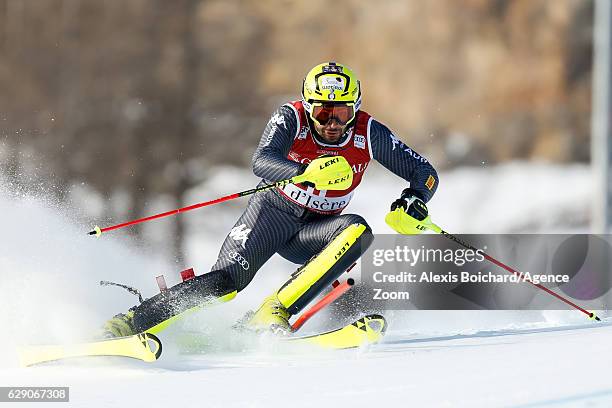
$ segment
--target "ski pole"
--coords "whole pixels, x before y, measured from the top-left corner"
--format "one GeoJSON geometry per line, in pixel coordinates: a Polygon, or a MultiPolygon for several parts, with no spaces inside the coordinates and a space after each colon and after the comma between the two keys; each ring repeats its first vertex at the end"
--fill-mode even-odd
{"type": "Polygon", "coordinates": [[[238,198],[254,194],[258,192],[265,191],[277,187],[282,187],[287,184],[295,182],[295,177],[259,187],[232,194],[208,201],[169,211],[157,214],[111,226],[103,228],[96,226],[87,234],[99,237],[102,233],[146,222],[164,217],[173,215],[216,204],[238,198]]]}
{"type": "Polygon", "coordinates": [[[295,332],[307,321],[315,314],[320,310],[331,303],[335,300],[341,296],[351,288],[354,284],[354,280],[352,278],[348,278],[344,283],[334,286],[332,290],[314,305],[309,309],[302,314],[291,326],[291,331],[295,332]]]}
{"type": "Polygon", "coordinates": [[[116,225],[103,228],[96,226],[87,234],[99,237],[102,233],[121,228],[146,222],[156,219],[185,212],[196,209],[264,191],[277,187],[281,188],[288,184],[296,184],[308,181],[313,183],[317,189],[338,190],[343,190],[347,188],[351,185],[353,177],[352,170],[347,160],[342,156],[333,156],[329,157],[321,157],[313,160],[303,173],[290,178],[259,187],[232,194],[209,201],[196,204],[181,208],[123,223],[116,225]]]}
{"type": "Polygon", "coordinates": [[[470,249],[475,251],[479,251],[483,254],[484,258],[501,268],[521,278],[525,281],[542,290],[583,313],[587,315],[589,319],[600,321],[601,319],[592,312],[590,312],[560,295],[540,284],[535,283],[530,279],[523,277],[523,273],[518,271],[511,267],[494,258],[483,251],[477,249],[468,243],[464,242],[456,236],[445,231],[430,220],[427,219],[423,221],[423,225],[433,231],[446,237],[467,249],[470,249]]]}

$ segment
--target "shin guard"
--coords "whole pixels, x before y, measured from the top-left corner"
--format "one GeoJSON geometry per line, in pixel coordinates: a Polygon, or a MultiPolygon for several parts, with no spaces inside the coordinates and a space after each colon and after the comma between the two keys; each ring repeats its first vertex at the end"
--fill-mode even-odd
{"type": "Polygon", "coordinates": [[[373,237],[370,229],[364,224],[352,224],[347,227],[320,252],[294,273],[289,280],[277,292],[278,299],[291,315],[298,313],[324,289],[340,276],[349,266],[359,258],[364,250],[371,244],[373,237]]]}

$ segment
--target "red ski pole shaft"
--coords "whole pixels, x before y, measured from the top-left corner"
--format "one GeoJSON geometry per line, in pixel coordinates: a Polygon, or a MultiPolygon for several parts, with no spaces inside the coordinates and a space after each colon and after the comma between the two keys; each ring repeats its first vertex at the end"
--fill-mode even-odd
{"type": "Polygon", "coordinates": [[[100,236],[102,233],[138,224],[165,217],[220,203],[226,201],[245,196],[277,187],[281,187],[286,184],[291,183],[293,179],[287,179],[272,184],[259,187],[232,194],[212,200],[173,210],[149,216],[134,220],[111,226],[103,228],[97,226],[87,234],[92,235],[100,236]]]}
{"type": "Polygon", "coordinates": [[[534,282],[529,279],[524,277],[522,272],[520,272],[480,250],[478,250],[470,244],[466,243],[454,235],[447,232],[436,226],[439,230],[440,234],[466,248],[476,251],[480,251],[487,260],[507,271],[517,276],[527,282],[551,295],[561,301],[587,315],[590,319],[594,319],[600,322],[600,318],[593,313],[588,311],[564,297],[556,293],[542,285],[534,282]]]}
{"type": "Polygon", "coordinates": [[[337,299],[350,289],[354,285],[354,281],[351,277],[343,283],[336,286],[326,295],[314,305],[306,311],[293,323],[291,327],[292,331],[296,331],[307,321],[314,315],[323,308],[331,303],[337,299]]]}

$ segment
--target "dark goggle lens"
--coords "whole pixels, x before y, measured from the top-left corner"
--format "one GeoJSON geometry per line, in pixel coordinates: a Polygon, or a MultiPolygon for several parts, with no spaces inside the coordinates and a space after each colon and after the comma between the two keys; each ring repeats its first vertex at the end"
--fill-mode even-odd
{"type": "Polygon", "coordinates": [[[340,125],[345,125],[354,118],[354,110],[352,106],[346,105],[342,105],[324,104],[322,105],[315,105],[313,108],[312,118],[316,121],[323,126],[327,124],[332,118],[336,120],[340,125]]]}

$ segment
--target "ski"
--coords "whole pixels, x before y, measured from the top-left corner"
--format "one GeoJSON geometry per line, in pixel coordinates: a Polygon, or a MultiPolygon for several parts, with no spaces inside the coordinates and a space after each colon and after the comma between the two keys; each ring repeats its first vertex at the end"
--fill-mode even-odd
{"type": "MultiPolygon", "coordinates": [[[[47,362],[79,357],[102,356],[113,356],[133,358],[146,362],[154,362],[159,358],[162,352],[162,342],[154,335],[147,332],[131,336],[70,345],[36,345],[23,347],[19,351],[20,362],[22,366],[29,366],[47,362]]],[[[296,345],[312,345],[326,349],[345,349],[358,347],[379,342],[383,337],[387,328],[386,321],[382,315],[372,314],[363,317],[338,329],[306,336],[296,337],[278,338],[282,343],[296,345]]],[[[195,336],[191,336],[192,342],[195,336]]]]}
{"type": "MultiPolygon", "coordinates": [[[[352,287],[354,282],[351,278],[342,284],[335,282],[332,291],[325,296],[298,318],[291,327],[291,336],[279,336],[278,340],[286,345],[312,345],[327,349],[342,349],[353,348],[375,343],[381,340],[387,328],[387,323],[383,316],[376,314],[366,315],[338,329],[306,336],[295,335],[305,322],[352,287]]],[[[162,343],[152,332],[154,328],[146,332],[126,337],[107,339],[78,344],[66,345],[38,345],[22,347],[19,351],[20,362],[22,366],[29,366],[41,363],[69,358],[95,356],[114,356],[134,358],[147,362],[154,362],[160,357],[162,350],[162,343]]],[[[210,342],[210,337],[204,334],[191,332],[174,338],[178,346],[188,353],[206,353],[205,349],[210,342]]]]}
{"type": "MultiPolygon", "coordinates": [[[[289,351],[293,348],[301,346],[331,350],[337,350],[355,348],[372,344],[379,342],[384,337],[387,327],[387,322],[383,316],[376,314],[370,314],[362,317],[337,329],[303,336],[299,335],[295,331],[290,335],[263,331],[259,332],[236,328],[230,344],[226,339],[223,350],[239,350],[243,351],[259,347],[260,343],[256,340],[261,336],[265,336],[266,340],[284,350],[289,351]]],[[[218,350],[219,344],[208,334],[196,331],[184,331],[174,336],[173,342],[179,349],[181,354],[191,355],[210,354],[218,350]]]]}
{"type": "Polygon", "coordinates": [[[161,342],[155,335],[148,333],[142,333],[136,335],[90,342],[77,344],[65,345],[35,345],[23,347],[19,350],[20,365],[25,366],[29,366],[46,362],[78,357],[101,356],[114,356],[127,357],[141,360],[145,362],[151,362],[155,361],[160,357],[162,350],[162,346],[161,342]]]}
{"type": "Polygon", "coordinates": [[[387,328],[387,324],[384,317],[376,314],[367,315],[341,328],[327,332],[301,337],[292,337],[282,340],[294,344],[309,344],[328,349],[345,349],[358,347],[379,342],[383,337],[387,328]]]}

